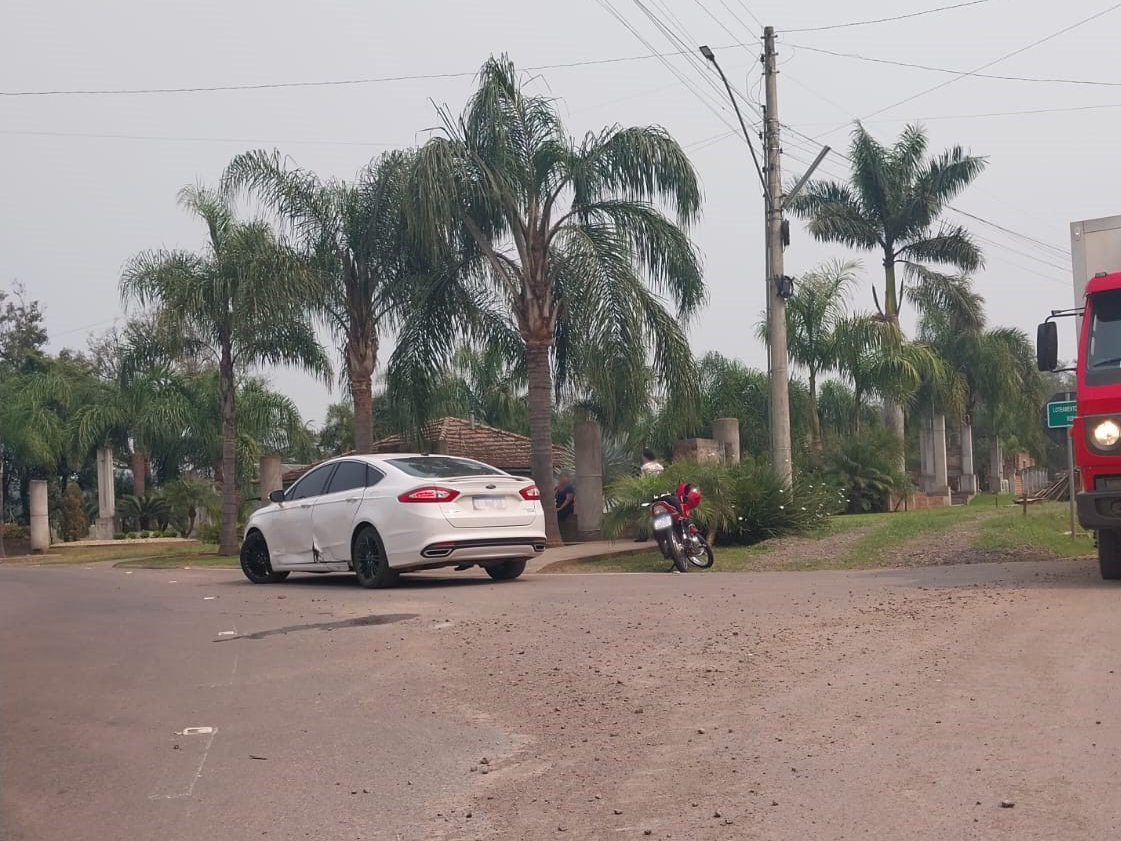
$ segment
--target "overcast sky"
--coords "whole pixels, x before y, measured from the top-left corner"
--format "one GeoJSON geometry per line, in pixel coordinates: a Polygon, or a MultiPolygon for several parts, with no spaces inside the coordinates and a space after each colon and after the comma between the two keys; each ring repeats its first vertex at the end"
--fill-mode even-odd
{"type": "MultiPolygon", "coordinates": [[[[192,87],[450,74],[442,78],[264,90],[93,96],[0,96],[0,282],[20,281],[45,305],[52,348],[84,347],[87,333],[105,330],[123,313],[116,286],[123,261],[146,247],[201,247],[203,230],[175,205],[176,190],[198,180],[214,182],[230,157],[248,148],[277,147],[320,174],[349,177],[381,150],[422,142],[437,121],[432,101],[460,110],[472,90],[471,75],[489,55],[505,51],[524,68],[644,55],[652,51],[604,7],[610,4],[660,53],[680,49],[649,20],[636,0],[413,0],[409,2],[188,0],[7,0],[0,30],[0,86],[4,91],[192,87]]],[[[933,151],[958,143],[990,159],[986,173],[954,205],[1049,247],[953,214],[978,236],[988,265],[976,276],[993,321],[1030,330],[1050,308],[1072,304],[1069,221],[1121,213],[1120,84],[1115,58],[1121,23],[1121,8],[987,68],[989,74],[1098,80],[1112,87],[963,78],[871,117],[866,125],[888,141],[910,120],[928,127],[933,151]]],[[[953,0],[645,0],[645,4],[688,45],[711,44],[735,87],[759,96],[758,20],[779,30],[781,120],[792,128],[846,151],[851,123],[955,76],[812,52],[811,48],[963,71],[974,69],[1110,7],[1108,0],[994,0],[907,20],[802,33],[790,30],[900,15],[948,4],[953,0]]],[[[609,124],[661,124],[687,146],[704,184],[704,215],[693,234],[704,255],[710,303],[691,330],[696,352],[716,350],[761,368],[766,356],[751,329],[763,306],[763,219],[761,193],[744,142],[729,131],[735,117],[704,69],[679,57],[668,59],[689,84],[655,58],[540,70],[534,85],[558,98],[570,132],[578,136],[609,124]]],[[[332,394],[300,374],[274,371],[273,382],[296,399],[306,418],[321,422],[332,394]]],[[[794,275],[844,250],[813,242],[795,220],[785,266],[794,275]]],[[[788,130],[783,136],[787,174],[800,173],[817,149],[788,130]]],[[[878,257],[863,254],[866,271],[855,304],[871,308],[870,285],[882,282],[878,257]]],[[[830,155],[822,172],[841,176],[846,162],[830,155]]]]}

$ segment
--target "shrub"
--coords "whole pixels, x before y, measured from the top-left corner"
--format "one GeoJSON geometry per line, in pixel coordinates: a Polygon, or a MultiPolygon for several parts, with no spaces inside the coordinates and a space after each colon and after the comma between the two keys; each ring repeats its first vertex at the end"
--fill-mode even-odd
{"type": "Polygon", "coordinates": [[[83,539],[88,536],[89,524],[85,509],[85,501],[81,490],[76,482],[69,482],[63,495],[59,531],[63,541],[70,542],[83,539]]]}
{"type": "Polygon", "coordinates": [[[198,540],[203,543],[220,543],[220,527],[216,521],[212,521],[196,527],[195,535],[198,540]]]}
{"type": "Polygon", "coordinates": [[[750,544],[785,535],[806,534],[824,526],[830,516],[843,508],[843,501],[838,492],[820,479],[796,477],[791,487],[786,489],[767,464],[750,463],[734,471],[736,478],[737,522],[725,535],[729,542],[750,544]]]}
{"type": "Polygon", "coordinates": [[[905,493],[910,489],[910,477],[899,470],[898,465],[902,442],[886,428],[878,427],[863,432],[858,436],[848,436],[830,441],[825,452],[825,477],[844,494],[845,510],[849,513],[888,511],[892,496],[905,493]]]}
{"type": "Polygon", "coordinates": [[[29,527],[20,525],[12,522],[6,522],[0,525],[0,529],[2,529],[3,537],[7,539],[28,539],[30,532],[29,527]]]}
{"type": "Polygon", "coordinates": [[[180,536],[178,531],[172,528],[166,528],[162,533],[162,537],[167,538],[177,538],[180,536]]]}
{"type": "Polygon", "coordinates": [[[139,496],[129,494],[124,496],[118,501],[117,510],[119,515],[127,519],[141,531],[149,530],[153,525],[157,525],[161,529],[165,526],[170,513],[170,506],[162,493],[158,491],[151,491],[139,496]]]}
{"type": "Polygon", "coordinates": [[[126,539],[130,540],[134,540],[138,538],[138,534],[134,532],[130,532],[126,534],[126,539]]]}
{"type": "Polygon", "coordinates": [[[113,540],[124,540],[127,538],[127,534],[123,532],[116,532],[113,536],[113,540]]]}
{"type": "Polygon", "coordinates": [[[604,529],[609,536],[618,536],[629,528],[642,527],[649,513],[643,505],[658,495],[672,492],[679,482],[688,482],[698,487],[702,495],[701,505],[694,514],[694,519],[714,541],[750,544],[778,536],[806,533],[824,524],[830,515],[844,507],[836,490],[821,480],[796,480],[792,488],[787,489],[766,463],[749,460],[733,466],[680,462],[672,464],[659,476],[626,478],[613,483],[607,490],[608,513],[605,518],[604,529]]]}

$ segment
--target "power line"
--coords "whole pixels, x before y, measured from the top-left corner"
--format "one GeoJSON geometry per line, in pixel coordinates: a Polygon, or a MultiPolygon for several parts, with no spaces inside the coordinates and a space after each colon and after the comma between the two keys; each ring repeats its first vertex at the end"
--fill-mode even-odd
{"type": "Polygon", "coordinates": [[[871,57],[855,53],[848,53],[787,42],[787,45],[802,50],[838,57],[868,62],[954,75],[959,77],[968,76],[987,79],[1035,83],[1049,83],[1094,86],[1121,87],[1121,82],[1050,77],[1028,77],[1011,75],[993,74],[958,70],[902,61],[871,57]]]}
{"type": "Polygon", "coordinates": [[[924,16],[936,13],[984,4],[991,0],[970,0],[970,2],[964,2],[895,16],[857,21],[847,23],[781,30],[786,33],[812,32],[848,28],[897,21],[924,16]]]}
{"type": "Polygon", "coordinates": [[[1121,2],[1114,4],[1107,8],[1067,26],[1055,32],[1001,56],[970,71],[956,75],[952,78],[865,115],[864,119],[879,115],[900,105],[909,102],[954,83],[967,75],[981,71],[1042,44],[1107,14],[1121,7],[1121,2]]]}
{"type": "Polygon", "coordinates": [[[681,55],[682,51],[677,51],[664,55],[658,51],[642,33],[612,4],[611,0],[596,0],[597,3],[623,26],[641,43],[650,50],[650,55],[658,58],[664,66],[718,118],[729,129],[734,129],[732,123],[722,112],[720,104],[714,105],[709,97],[701,90],[668,59],[668,55],[681,55]]]}
{"type": "Polygon", "coordinates": [[[2,129],[0,135],[33,136],[90,139],[115,139],[141,141],[206,142],[302,145],[334,145],[368,147],[393,147],[406,146],[410,144],[357,141],[282,139],[262,139],[234,137],[192,137],[157,135],[140,135],[105,133],[60,132],[31,130],[16,130],[2,129]]]}
{"type": "MultiPolygon", "coordinates": [[[[666,22],[642,0],[632,0],[639,9],[672,45],[679,47],[687,63],[700,73],[702,79],[715,95],[716,101],[722,104],[724,92],[707,71],[696,51],[699,41],[695,39],[678,18],[663,5],[666,14],[684,35],[684,39],[666,22]]],[[[648,0],[652,5],[659,0],[648,0]]]]}
{"type": "MultiPolygon", "coordinates": [[[[1018,110],[999,112],[972,113],[949,115],[935,115],[918,117],[898,118],[884,118],[863,121],[871,123],[911,122],[916,123],[935,121],[973,119],[1075,112],[1100,110],[1117,108],[1121,107],[1121,102],[1092,105],[1018,110]]],[[[832,125],[822,121],[821,123],[801,123],[808,126],[832,125]]],[[[797,81],[788,76],[789,81],[797,81]]]]}
{"type": "MultiPolygon", "coordinates": [[[[760,19],[746,4],[743,0],[737,0],[739,5],[755,22],[761,29],[764,28],[764,25],[760,19]]],[[[724,1],[725,0],[720,0],[721,4],[725,6],[731,13],[731,10],[724,1]]],[[[733,16],[740,20],[733,12],[733,16]]],[[[746,27],[747,29],[746,24],[742,24],[746,27]]]]}
{"type": "Polygon", "coordinates": [[[1019,233],[1013,230],[970,213],[963,211],[952,206],[947,206],[952,210],[961,215],[982,223],[1008,234],[1034,243],[1052,250],[1065,257],[1070,257],[1069,249],[1065,249],[1030,236],[1019,233]]]}
{"type": "Polygon", "coordinates": [[[739,42],[742,47],[747,48],[747,44],[740,41],[735,33],[705,5],[699,0],[695,0],[696,5],[698,6],[731,37],[739,42]]]}
{"type": "MultiPolygon", "coordinates": [[[[234,84],[223,85],[155,88],[79,89],[0,91],[0,96],[9,97],[136,95],[219,92],[363,85],[372,84],[457,78],[474,78],[478,70],[455,72],[390,76],[334,80],[234,84]]],[[[527,71],[538,71],[614,64],[648,60],[690,54],[693,50],[679,50],[665,53],[655,52],[647,54],[525,67],[520,69],[527,71]]],[[[721,47],[725,49],[741,46],[734,44],[721,47]]]]}

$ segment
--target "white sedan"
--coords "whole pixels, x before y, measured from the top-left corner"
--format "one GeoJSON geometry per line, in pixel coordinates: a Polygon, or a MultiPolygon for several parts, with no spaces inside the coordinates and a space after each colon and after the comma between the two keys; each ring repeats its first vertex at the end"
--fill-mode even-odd
{"type": "Polygon", "coordinates": [[[246,526],[240,557],[243,573],[254,583],[282,582],[292,571],[321,573],[353,570],[362,586],[374,588],[392,586],[400,572],[452,566],[461,569],[482,565],[494,580],[511,580],[523,574],[527,559],[545,551],[545,526],[539,491],[533,483],[477,461],[440,455],[389,454],[340,457],[314,467],[286,491],[274,491],[268,505],[253,513],[246,526]]]}

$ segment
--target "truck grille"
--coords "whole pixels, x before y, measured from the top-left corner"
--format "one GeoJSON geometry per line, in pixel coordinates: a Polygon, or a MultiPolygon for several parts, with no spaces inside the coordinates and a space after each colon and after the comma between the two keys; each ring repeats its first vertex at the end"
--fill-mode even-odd
{"type": "Polygon", "coordinates": [[[1121,491],[1121,475],[1096,476],[1095,483],[1095,490],[1116,491],[1121,491]]]}

